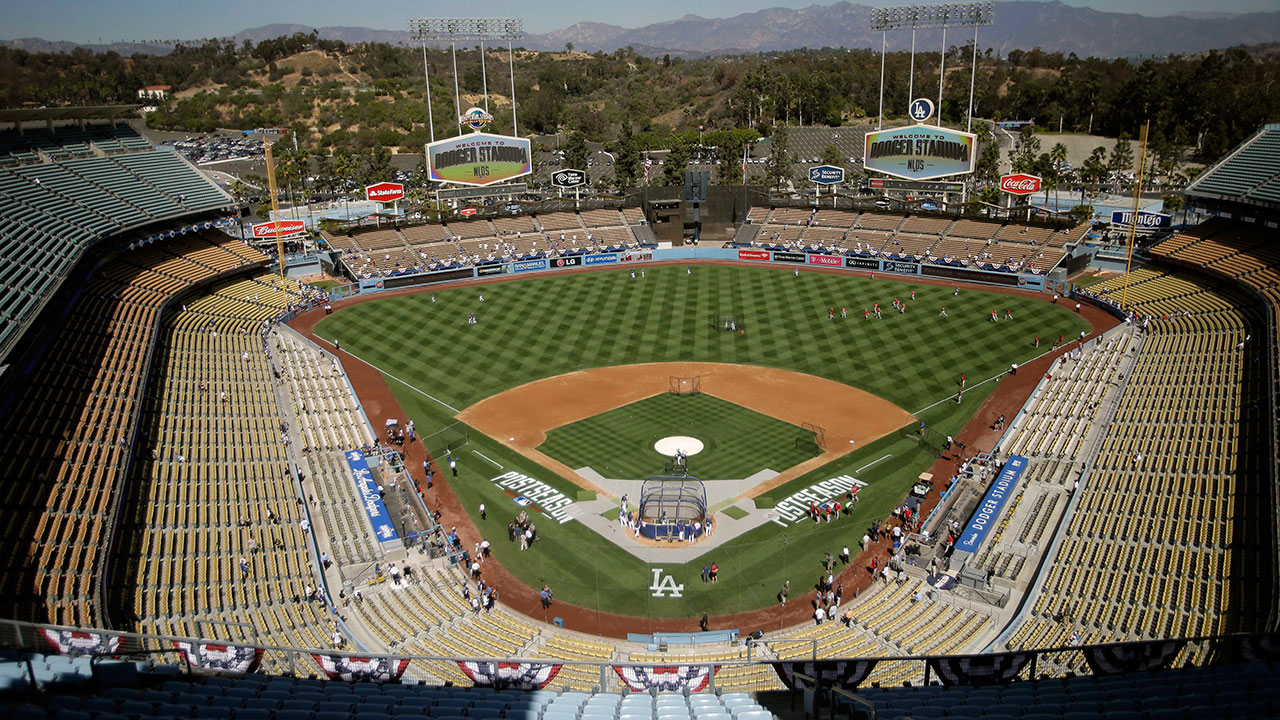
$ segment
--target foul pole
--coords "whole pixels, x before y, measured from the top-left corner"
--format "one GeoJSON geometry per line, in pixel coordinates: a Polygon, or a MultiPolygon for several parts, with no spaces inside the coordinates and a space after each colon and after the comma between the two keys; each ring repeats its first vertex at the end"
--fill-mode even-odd
{"type": "Polygon", "coordinates": [[[1140,133],[1140,148],[1137,178],[1134,191],[1134,198],[1126,256],[1126,271],[1124,283],[1122,287],[1121,310],[1128,310],[1127,298],[1134,247],[1136,240],[1136,230],[1140,204],[1142,186],[1144,177],[1145,159],[1149,130],[1149,119],[1143,123],[1140,133]]]}

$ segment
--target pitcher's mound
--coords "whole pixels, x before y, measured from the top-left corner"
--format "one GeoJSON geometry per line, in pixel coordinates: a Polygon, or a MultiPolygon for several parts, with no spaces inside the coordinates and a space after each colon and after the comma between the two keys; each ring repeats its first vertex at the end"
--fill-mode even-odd
{"type": "Polygon", "coordinates": [[[654,445],[654,449],[659,453],[668,457],[674,457],[678,451],[687,456],[696,455],[704,449],[703,442],[695,438],[687,436],[669,436],[659,439],[654,445]]]}

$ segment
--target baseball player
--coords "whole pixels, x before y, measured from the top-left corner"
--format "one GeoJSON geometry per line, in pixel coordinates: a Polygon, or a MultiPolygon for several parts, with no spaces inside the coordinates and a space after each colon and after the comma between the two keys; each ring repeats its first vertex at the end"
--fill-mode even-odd
{"type": "Polygon", "coordinates": [[[948,315],[945,306],[942,306],[939,314],[938,317],[948,317],[948,315]]]}

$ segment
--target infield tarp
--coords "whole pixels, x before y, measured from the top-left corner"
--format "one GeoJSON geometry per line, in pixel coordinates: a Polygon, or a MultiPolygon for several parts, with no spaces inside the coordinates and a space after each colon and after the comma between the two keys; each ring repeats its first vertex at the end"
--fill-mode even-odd
{"type": "Polygon", "coordinates": [[[358,449],[345,454],[350,473],[360,495],[362,507],[381,544],[400,540],[385,506],[364,456],[358,449]]]}
{"type": "Polygon", "coordinates": [[[1009,459],[962,531],[960,540],[954,548],[958,551],[976,553],[1005,505],[1012,496],[1017,482],[1026,469],[1029,460],[1023,456],[1013,455],[1009,459]]]}

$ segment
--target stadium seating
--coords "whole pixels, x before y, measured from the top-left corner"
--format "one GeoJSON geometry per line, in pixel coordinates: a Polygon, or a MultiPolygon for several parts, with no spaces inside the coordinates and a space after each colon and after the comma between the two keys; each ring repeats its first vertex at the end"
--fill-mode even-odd
{"type": "Polygon", "coordinates": [[[0,243],[9,262],[0,271],[3,288],[0,298],[0,312],[6,321],[0,331],[0,348],[21,330],[86,249],[102,238],[148,222],[172,219],[187,213],[210,211],[231,205],[231,199],[175,153],[149,151],[110,157],[79,157],[0,170],[0,243]]]}
{"type": "MultiPolygon", "coordinates": [[[[1258,322],[1250,302],[1230,290],[1213,290],[1195,276],[1140,270],[1126,293],[1135,313],[1155,316],[1096,462],[1091,465],[1060,548],[1030,616],[1010,642],[1012,648],[1053,646],[1075,631],[1087,642],[1205,635],[1253,628],[1266,592],[1260,585],[1267,574],[1266,522],[1257,509],[1267,503],[1269,492],[1257,478],[1264,476],[1256,453],[1241,451],[1244,446],[1259,447],[1257,409],[1241,402],[1242,388],[1258,387],[1260,368],[1244,363],[1236,345],[1258,322]]],[[[1100,294],[1115,293],[1123,277],[1100,284],[1100,294]]]]}
{"type": "MultiPolygon", "coordinates": [[[[6,507],[10,517],[3,538],[5,557],[1,584],[5,616],[91,626],[100,623],[93,601],[107,538],[121,478],[130,451],[135,403],[141,394],[144,373],[160,307],[175,294],[215,274],[215,270],[194,260],[152,247],[122,255],[100,267],[68,311],[67,324],[53,339],[49,356],[36,366],[10,401],[21,407],[41,407],[38,417],[8,414],[0,422],[5,431],[7,469],[12,475],[31,478],[33,482],[9,487],[6,507]]],[[[188,248],[190,239],[177,241],[188,248]]]]}

